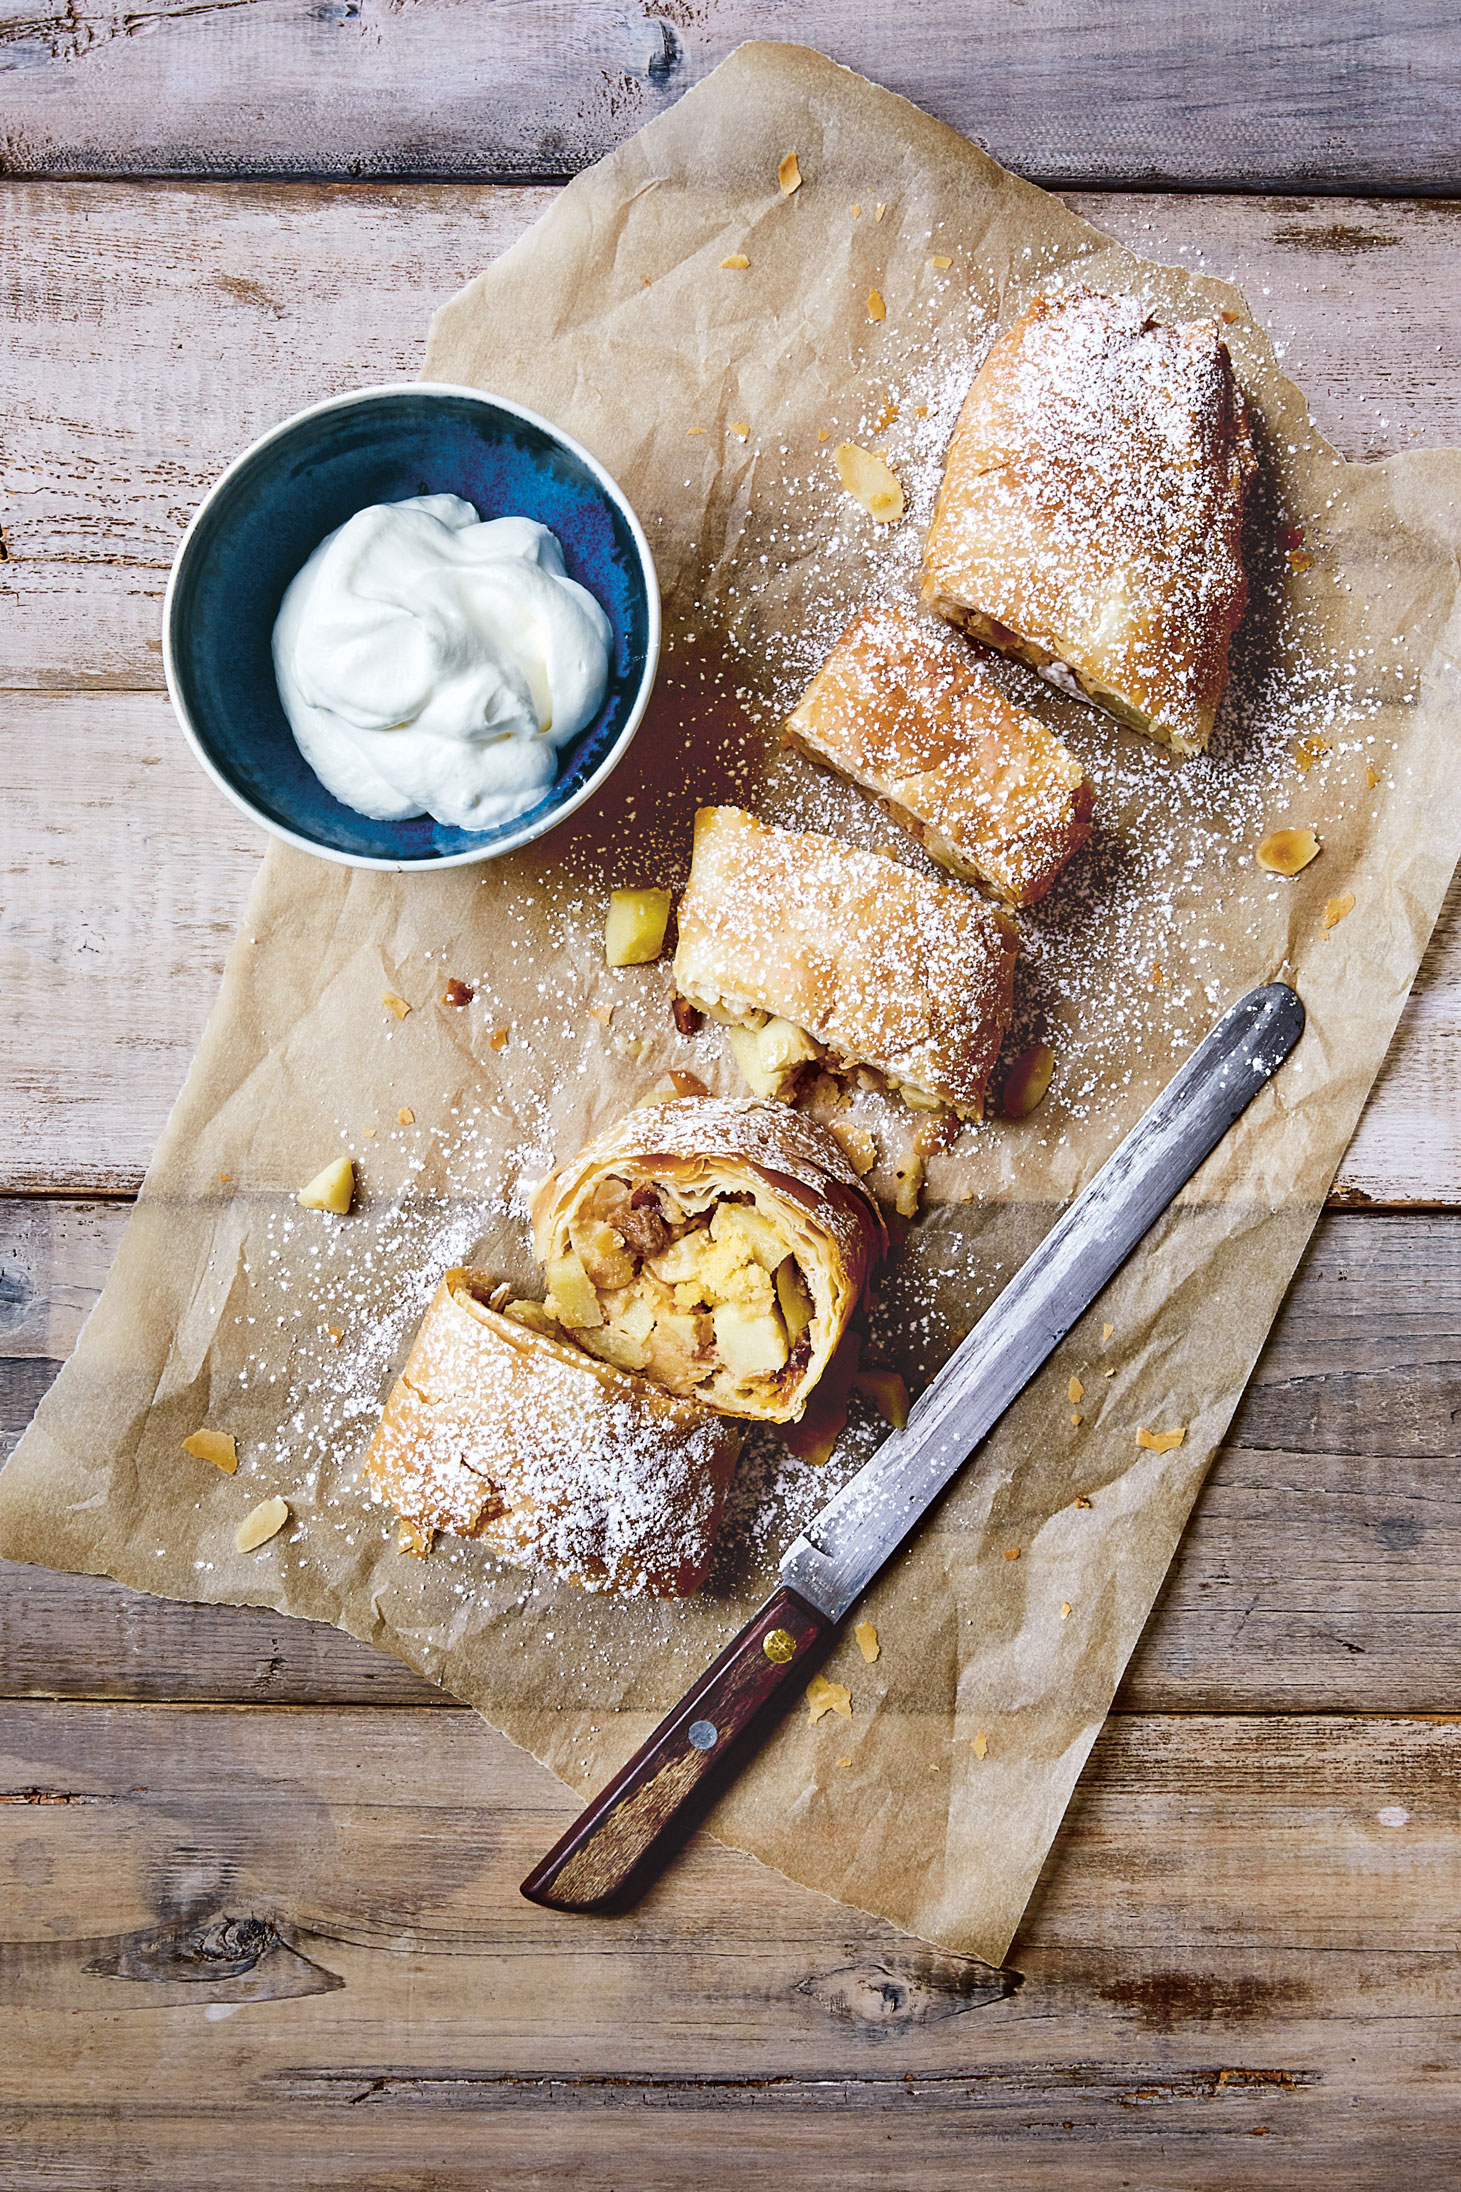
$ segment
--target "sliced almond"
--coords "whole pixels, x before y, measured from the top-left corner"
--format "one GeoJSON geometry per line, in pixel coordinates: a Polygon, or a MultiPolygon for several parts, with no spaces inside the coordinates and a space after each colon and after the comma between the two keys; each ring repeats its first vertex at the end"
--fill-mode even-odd
{"type": "Polygon", "coordinates": [[[886,203],[880,202],[875,205],[875,212],[874,217],[876,222],[881,222],[886,211],[886,203]]]}
{"type": "Polygon", "coordinates": [[[1029,1115],[1043,1099],[1050,1085],[1055,1060],[1053,1051],[1047,1043],[1039,1042],[1029,1046],[1019,1054],[1006,1074],[1002,1090],[1001,1109],[1006,1118],[1016,1119],[1029,1115]]]}
{"type": "Polygon", "coordinates": [[[606,1029],[611,1026],[615,1007],[611,1004],[606,1005],[589,1005],[589,1015],[602,1027],[606,1029]]]}
{"type": "Polygon", "coordinates": [[[234,1475],[238,1466],[237,1445],[233,1435],[204,1428],[193,1433],[182,1441],[183,1450],[193,1457],[212,1464],[226,1474],[234,1475]]]}
{"type": "Polygon", "coordinates": [[[1356,901],[1353,892],[1345,892],[1326,901],[1323,916],[1323,926],[1326,931],[1331,929],[1347,916],[1354,908],[1356,901]]]}
{"type": "Polygon", "coordinates": [[[1257,848],[1256,857],[1258,864],[1269,872],[1290,877],[1298,874],[1317,857],[1321,849],[1319,840],[1312,828],[1282,828],[1266,834],[1257,848]]]}
{"type": "Polygon", "coordinates": [[[749,422],[733,422],[728,422],[728,430],[743,440],[748,438],[750,430],[749,422]]]}
{"type": "Polygon", "coordinates": [[[410,1522],[402,1520],[397,1531],[396,1542],[399,1550],[417,1558],[425,1558],[430,1551],[435,1532],[430,1530],[423,1532],[410,1522]]]}
{"type": "Polygon", "coordinates": [[[720,264],[723,269],[736,270],[742,270],[749,267],[749,258],[743,253],[732,253],[723,258],[720,264]]]}
{"type": "Polygon", "coordinates": [[[670,1068],[669,1077],[678,1099],[703,1098],[709,1095],[709,1088],[699,1076],[685,1069],[670,1068]]]}
{"type": "Polygon", "coordinates": [[[801,187],[802,182],[797,153],[791,152],[782,159],[778,168],[778,183],[783,195],[790,196],[801,187]]]}
{"type": "Polygon", "coordinates": [[[834,456],[840,480],[845,490],[878,524],[895,523],[904,515],[904,497],[900,481],[881,456],[849,441],[836,444],[834,456]]]}
{"type": "Polygon", "coordinates": [[[834,1712],[847,1720],[852,1717],[851,1693],[846,1687],[831,1681],[822,1674],[816,1674],[807,1686],[805,1693],[808,1704],[811,1724],[815,1725],[829,1712],[834,1712]]]}
{"type": "Polygon", "coordinates": [[[868,292],[867,305],[867,316],[870,321],[881,322],[886,319],[886,305],[882,295],[876,288],[868,292]]]}
{"type": "Polygon", "coordinates": [[[235,1534],[236,1549],[242,1553],[257,1549],[278,1534],[290,1519],[291,1511],[286,1500],[276,1495],[257,1505],[239,1526],[235,1534]]]}
{"type": "Polygon", "coordinates": [[[853,1121],[836,1120],[830,1123],[829,1130],[860,1177],[866,1175],[877,1163],[877,1147],[873,1136],[867,1128],[853,1121]]]}
{"type": "Polygon", "coordinates": [[[355,1179],[353,1161],[348,1157],[342,1157],[327,1166],[299,1191],[297,1201],[303,1207],[343,1215],[349,1212],[354,1193],[355,1179]]]}
{"type": "Polygon", "coordinates": [[[1101,1336],[1103,1343],[1108,1342],[1114,1334],[1114,1325],[1109,1322],[1103,1323],[1101,1336]]]}
{"type": "Polygon", "coordinates": [[[856,1640],[864,1660],[870,1664],[875,1662],[880,1654],[880,1643],[877,1628],[870,1620],[864,1619],[857,1624],[854,1632],[856,1640]]]}
{"type": "Polygon", "coordinates": [[[1161,1454],[1177,1449],[1184,1443],[1186,1432],[1185,1427],[1155,1432],[1143,1427],[1138,1430],[1136,1443],[1138,1447],[1161,1454]]]}
{"type": "Polygon", "coordinates": [[[676,995],[672,1001],[672,1016],[677,1032],[685,1036],[692,1036],[700,1031],[704,1023],[704,1013],[686,998],[676,995]]]}
{"type": "Polygon", "coordinates": [[[403,1021],[412,1009],[411,1005],[397,994],[388,991],[384,993],[381,1000],[383,1009],[389,1012],[399,1021],[403,1021]]]}

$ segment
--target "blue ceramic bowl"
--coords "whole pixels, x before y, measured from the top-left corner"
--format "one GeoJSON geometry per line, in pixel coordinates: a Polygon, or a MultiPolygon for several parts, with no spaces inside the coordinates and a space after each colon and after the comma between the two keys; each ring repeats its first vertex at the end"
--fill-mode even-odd
{"type": "Polygon", "coordinates": [[[365,868],[437,868],[483,860],[520,847],[553,827],[596,792],[626,750],[645,711],[657,667],[660,635],[659,591],[651,551],[634,512],[612,479],[586,450],[548,422],[515,404],[465,388],[419,383],[363,389],[313,406],[281,424],[245,451],[215,484],[184,534],[170,577],[164,606],[164,663],[169,692],[182,726],[204,768],[235,803],[272,833],[308,852],[365,868]],[[569,574],[600,600],[614,629],[607,698],[594,722],[561,754],[555,785],[531,811],[485,832],[440,825],[427,815],[405,821],[374,821],[337,802],[302,759],[280,702],[271,655],[272,630],[285,588],[325,536],[367,505],[443,491],[464,497],[485,520],[516,513],[544,523],[560,538],[569,574]]]}

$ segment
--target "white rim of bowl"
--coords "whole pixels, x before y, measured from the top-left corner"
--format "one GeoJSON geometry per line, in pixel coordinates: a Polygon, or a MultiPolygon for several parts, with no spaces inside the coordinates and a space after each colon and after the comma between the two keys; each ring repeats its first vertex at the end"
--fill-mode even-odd
{"type": "Polygon", "coordinates": [[[520,404],[487,390],[459,384],[420,381],[368,385],[298,410],[247,446],[209,486],[181,537],[169,573],[163,604],[163,663],[166,686],[178,723],[200,766],[235,807],[266,832],[312,856],[348,866],[406,874],[481,863],[514,852],[557,827],[598,791],[626,752],[644,716],[657,674],[661,640],[661,608],[657,568],[643,526],[622,488],[589,450],[554,422],[520,404]],[[207,752],[182,695],[172,647],[172,615],[178,572],[204,515],[230,481],[252,458],[305,420],[370,399],[410,394],[450,396],[487,404],[539,430],[578,459],[626,517],[646,581],[649,629],[644,668],[627,720],[598,768],[572,796],[532,823],[488,847],[407,860],[353,853],[322,845],[265,816],[226,777],[207,752]]]}

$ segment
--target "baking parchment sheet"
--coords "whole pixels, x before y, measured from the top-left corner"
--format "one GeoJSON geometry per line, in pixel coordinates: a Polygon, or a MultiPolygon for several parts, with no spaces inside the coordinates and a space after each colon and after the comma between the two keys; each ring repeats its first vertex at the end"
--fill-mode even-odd
{"type": "MultiPolygon", "coordinates": [[[[851,1715],[792,1713],[711,1819],[715,1833],[810,1884],[950,1948],[1001,1960],[1384,1054],[1457,858],[1459,452],[1423,452],[1347,467],[1319,436],[1236,290],[1139,259],[915,109],[805,48],[752,44],[563,194],[533,231],[436,316],[424,374],[520,399],[573,431],[619,478],[646,522],[665,590],[667,649],[650,717],[596,806],[514,859],[437,876],[361,873],[269,848],[217,1004],[98,1307],[0,1481],[0,1552],[182,1598],[262,1605],[339,1624],[437,1679],[585,1794],[628,1755],[769,1586],[779,1546],[877,1441],[864,1411],[821,1473],[751,1440],[720,1569],[699,1600],[671,1607],[583,1594],[450,1543],[414,1561],[356,1478],[381,1399],[443,1268],[468,1258],[531,1283],[523,1191],[677,1064],[734,1091],[717,1034],[675,1035],[667,968],[606,970],[601,918],[612,885],[683,881],[696,802],[730,797],[772,819],[882,846],[897,835],[871,804],[778,748],[775,725],[854,607],[877,593],[909,598],[944,441],[986,343],[1040,285],[1078,280],[1140,294],[1164,317],[1217,311],[1258,419],[1263,465],[1251,529],[1254,590],[1213,755],[1185,765],[1002,665],[995,673],[1062,730],[1098,786],[1095,841],[1045,907],[1026,917],[1016,1042],[1047,1035],[1059,1061],[1051,1094],[1030,1118],[973,1129],[932,1165],[925,1211],[879,1281],[866,1351],[925,1379],[1229,1001],[1280,972],[1303,993],[1310,1024],[1301,1048],[992,1436],[947,1501],[863,1605],[882,1647],[868,1664],[849,1633],[826,1671],[851,1691],[851,1715]],[[910,499],[903,525],[878,529],[840,492],[831,453],[844,437],[886,452],[910,499]],[[293,1191],[342,1148],[358,1161],[357,1210],[341,1221],[298,1209],[293,1191]],[[1313,825],[1324,851],[1297,881],[1266,875],[1252,854],[1267,827],[1313,825]],[[289,1529],[252,1555],[233,1550],[242,1514],[277,1490],[294,1510],[289,1529]],[[235,1433],[242,1465],[231,1479],[180,1451],[200,1424],[235,1433]],[[1168,1452],[1137,1444],[1140,1429],[1184,1431],[1168,1452]],[[468,1008],[439,1002],[449,976],[475,987],[468,1008]],[[795,150],[803,184],[786,195],[777,168],[795,150]]],[[[872,1094],[853,1105],[881,1138],[885,1189],[904,1128],[872,1094]]]]}

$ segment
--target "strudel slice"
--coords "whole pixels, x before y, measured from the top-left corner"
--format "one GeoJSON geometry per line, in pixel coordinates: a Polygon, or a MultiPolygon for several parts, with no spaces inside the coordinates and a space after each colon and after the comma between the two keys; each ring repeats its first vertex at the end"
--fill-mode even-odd
{"type": "Polygon", "coordinates": [[[1256,466],[1246,407],[1216,320],[1160,324],[1137,299],[1078,288],[1036,299],[994,345],[970,388],[953,435],[926,549],[922,600],[981,641],[1028,661],[1059,686],[1077,692],[1186,757],[1206,747],[1226,681],[1230,643],[1247,599],[1241,535],[1245,495],[1256,466]]]}
{"type": "Polygon", "coordinates": [[[797,1421],[838,1346],[870,1270],[887,1242],[882,1220],[836,1142],[814,1123],[781,1103],[693,1098],[638,1108],[600,1136],[540,1188],[534,1204],[535,1243],[550,1280],[549,1306],[583,1347],[730,1414],[781,1423],[797,1421]]]}
{"type": "Polygon", "coordinates": [[[1093,792],[1078,762],[1046,726],[1015,706],[972,666],[959,641],[931,619],[881,603],[862,611],[850,624],[784,728],[788,741],[870,792],[950,871],[985,885],[1012,907],[1039,901],[1089,834],[1093,792]]]}
{"type": "Polygon", "coordinates": [[[915,1109],[951,1109],[967,1120],[981,1117],[986,1086],[1012,1010],[1016,934],[1007,918],[961,886],[932,883],[893,860],[818,834],[796,834],[765,825],[738,807],[710,807],[697,813],[690,880],[679,904],[675,981],[684,998],[728,1026],[736,1061],[758,1095],[783,1095],[803,1065],[819,1058],[838,1071],[857,1064],[874,1070],[915,1109]]]}
{"type": "Polygon", "coordinates": [[[516,1565],[549,1567],[584,1588],[659,1596],[685,1596],[704,1580],[739,1448],[739,1427],[699,1405],[583,1353],[535,1303],[511,1304],[514,1314],[499,1314],[488,1305],[493,1282],[477,1271],[449,1270],[429,1307],[366,1456],[365,1471],[373,1496],[396,1509],[411,1548],[424,1553],[437,1531],[480,1540],[498,1557],[516,1565]]]}

